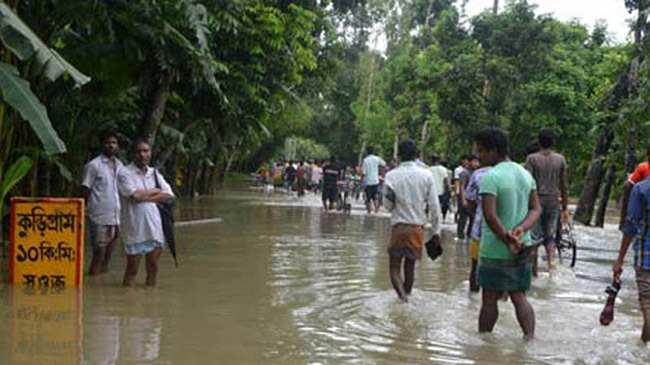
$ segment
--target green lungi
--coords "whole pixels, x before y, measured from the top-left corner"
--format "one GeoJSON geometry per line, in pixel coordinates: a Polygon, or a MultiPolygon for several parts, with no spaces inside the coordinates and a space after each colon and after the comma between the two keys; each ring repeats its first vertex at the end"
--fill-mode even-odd
{"type": "Polygon", "coordinates": [[[478,283],[481,288],[490,290],[511,292],[526,291],[530,288],[532,276],[530,260],[512,259],[492,259],[480,257],[477,270],[478,283]]]}

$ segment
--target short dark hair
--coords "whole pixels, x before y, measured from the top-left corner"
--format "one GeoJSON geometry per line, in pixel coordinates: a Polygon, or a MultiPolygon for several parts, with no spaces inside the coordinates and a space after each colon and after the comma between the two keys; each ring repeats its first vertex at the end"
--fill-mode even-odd
{"type": "Polygon", "coordinates": [[[141,144],[147,144],[151,149],[151,145],[146,140],[142,139],[139,139],[135,140],[131,147],[132,152],[136,153],[137,147],[141,144]]]}
{"type": "Polygon", "coordinates": [[[367,148],[366,146],[366,151],[368,155],[374,154],[375,150],[374,146],[368,146],[367,148]]]}
{"type": "Polygon", "coordinates": [[[470,154],[472,155],[468,155],[468,159],[469,161],[478,160],[478,156],[474,154],[470,154]]]}
{"type": "Polygon", "coordinates": [[[398,155],[402,161],[409,161],[414,160],[417,154],[417,147],[414,141],[410,139],[407,139],[399,144],[398,149],[398,155]]]}
{"type": "Polygon", "coordinates": [[[542,148],[549,148],[553,146],[554,145],[556,136],[553,130],[547,128],[545,129],[544,129],[539,132],[538,139],[539,143],[542,148]]]}
{"type": "Polygon", "coordinates": [[[533,142],[526,147],[525,152],[526,156],[537,152],[540,150],[540,146],[539,142],[533,142]]]}
{"type": "Polygon", "coordinates": [[[430,161],[432,165],[435,165],[440,163],[440,158],[435,154],[431,154],[430,157],[430,161]]]}
{"type": "Polygon", "coordinates": [[[112,137],[119,141],[119,137],[116,131],[112,129],[108,129],[100,132],[99,136],[99,140],[101,144],[102,143],[107,139],[112,137]]]}
{"type": "Polygon", "coordinates": [[[480,131],[475,137],[475,141],[488,151],[496,151],[500,155],[504,157],[508,155],[509,150],[507,137],[505,133],[501,129],[492,127],[488,127],[480,131]]]}
{"type": "Polygon", "coordinates": [[[460,161],[464,160],[468,160],[468,155],[466,154],[462,154],[464,155],[461,155],[459,159],[460,161]]]}

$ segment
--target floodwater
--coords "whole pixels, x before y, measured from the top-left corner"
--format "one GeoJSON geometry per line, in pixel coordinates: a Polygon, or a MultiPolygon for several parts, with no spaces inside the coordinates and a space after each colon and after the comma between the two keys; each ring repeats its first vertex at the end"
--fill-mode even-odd
{"type": "MultiPolygon", "coordinates": [[[[614,322],[608,327],[601,327],[598,320],[620,238],[613,225],[604,230],[576,227],[579,244],[578,261],[574,271],[562,266],[553,276],[548,276],[545,263],[529,294],[537,319],[537,340],[524,343],[510,302],[500,302],[500,319],[493,334],[477,334],[480,295],[468,295],[468,244],[453,240],[451,223],[445,227],[444,255],[434,263],[425,258],[416,268],[415,289],[409,304],[399,304],[388,280],[385,244],[389,229],[387,214],[368,216],[356,204],[351,215],[322,213],[317,198],[309,194],[303,201],[291,196],[250,191],[232,191],[177,204],[182,220],[223,219],[178,227],[180,267],[175,268],[168,254],[163,257],[159,287],[126,289],[119,285],[125,262],[121,253],[116,256],[109,274],[98,277],[86,277],[82,290],[59,293],[29,293],[18,287],[0,285],[0,341],[0,364],[444,364],[633,364],[650,363],[650,351],[639,342],[641,320],[629,255],[614,322]]],[[[138,283],[145,281],[141,271],[138,283]]]]}

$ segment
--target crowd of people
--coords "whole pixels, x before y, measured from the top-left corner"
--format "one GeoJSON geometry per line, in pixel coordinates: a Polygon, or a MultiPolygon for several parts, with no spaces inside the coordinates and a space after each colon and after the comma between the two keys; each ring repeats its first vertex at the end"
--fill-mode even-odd
{"type": "MultiPolygon", "coordinates": [[[[300,176],[310,177],[307,188],[322,195],[324,209],[328,211],[344,203],[350,191],[340,189],[349,183],[360,188],[351,191],[363,192],[367,213],[377,213],[382,204],[391,214],[391,235],[388,247],[390,280],[399,299],[407,303],[413,287],[415,262],[421,258],[425,239],[425,227],[430,227],[432,245],[441,247],[441,227],[450,212],[456,225],[456,240],[468,243],[471,261],[469,288],[471,292],[483,291],[478,327],[480,332],[491,332],[497,322],[499,300],[511,300],[525,339],[533,339],[535,331],[535,312],[526,295],[533,277],[538,275],[538,247],[544,246],[550,274],[555,270],[555,245],[559,228],[569,222],[567,168],[566,158],[553,150],[556,138],[553,130],[545,129],[540,132],[537,140],[527,148],[525,162],[511,161],[507,137],[501,129],[487,128],[475,136],[474,153],[461,156],[459,166],[452,171],[434,154],[430,156],[430,166],[419,159],[416,144],[408,139],[398,146],[399,164],[390,166],[369,147],[362,164],[354,169],[339,163],[334,156],[321,167],[318,161],[310,162],[307,169],[302,162],[295,167],[290,161],[279,168],[284,172],[262,176],[282,176],[285,188],[290,189],[296,183],[299,197],[304,194],[300,176]]],[[[643,341],[650,341],[650,255],[643,254],[650,249],[650,239],[646,239],[648,222],[647,211],[650,206],[650,184],[645,180],[650,174],[650,165],[644,162],[625,185],[630,194],[627,218],[622,220],[623,235],[620,252],[613,269],[615,278],[619,278],[627,249],[634,241],[636,272],[640,302],[644,314],[643,341]]],[[[280,179],[274,179],[274,185],[280,185],[280,179]]],[[[647,153],[650,161],[650,144],[647,153]]]]}
{"type": "MultiPolygon", "coordinates": [[[[491,332],[498,318],[498,301],[510,299],[514,306],[517,319],[526,339],[534,338],[536,315],[526,296],[533,276],[537,275],[537,248],[545,246],[549,272],[555,269],[554,256],[557,227],[569,221],[568,204],[567,164],[564,157],[553,150],[556,137],[552,130],[542,130],[537,141],[528,148],[525,163],[511,161],[507,136],[498,128],[487,128],[475,135],[474,154],[461,156],[459,166],[451,172],[434,153],[428,166],[418,158],[418,147],[409,139],[398,145],[399,164],[389,165],[369,147],[362,164],[354,167],[340,163],[333,155],[328,161],[315,160],[264,164],[256,173],[264,185],[296,192],[300,198],[308,191],[321,195],[324,210],[349,209],[347,199],[363,199],[368,214],[378,213],[381,205],[391,214],[391,235],[388,247],[390,280],[400,300],[406,303],[413,287],[415,262],[421,258],[428,226],[432,245],[441,249],[441,227],[449,212],[453,214],[456,225],[456,239],[468,243],[471,261],[469,291],[482,292],[482,302],[479,317],[479,332],[491,332]]],[[[114,247],[121,237],[127,259],[123,285],[133,287],[141,259],[145,257],[146,285],[156,285],[158,262],[166,240],[158,204],[166,204],[175,198],[171,187],[157,169],[151,167],[151,146],[145,141],[134,142],[129,165],[123,164],[118,157],[119,139],[115,131],[101,134],[102,153],[85,165],[80,193],[88,200],[86,212],[93,252],[89,275],[97,275],[107,272],[114,247]]],[[[650,341],[650,263],[648,231],[650,200],[650,165],[647,161],[639,166],[625,186],[630,193],[626,216],[621,225],[623,234],[619,255],[613,267],[614,278],[619,280],[628,247],[634,243],[636,277],[644,320],[642,340],[650,341]]],[[[650,162],[650,143],[647,151],[650,162]]]]}
{"type": "MultiPolygon", "coordinates": [[[[525,163],[511,161],[507,137],[501,129],[489,128],[476,134],[474,146],[476,155],[462,156],[460,165],[449,178],[449,171],[440,165],[438,156],[432,155],[428,175],[416,159],[416,145],[411,141],[402,142],[399,146],[400,166],[386,174],[385,193],[387,198],[385,206],[391,213],[392,231],[388,249],[390,280],[400,300],[406,302],[413,286],[413,272],[416,260],[420,258],[424,241],[423,226],[429,222],[432,228],[432,244],[440,246],[441,223],[450,200],[449,189],[452,185],[457,207],[455,220],[457,225],[456,236],[460,241],[468,237],[471,263],[469,283],[471,292],[483,291],[478,328],[480,332],[491,332],[497,322],[499,300],[510,300],[513,304],[516,316],[526,340],[535,338],[535,312],[526,295],[531,285],[532,277],[537,275],[537,253],[539,246],[545,246],[549,272],[555,269],[554,253],[560,227],[569,222],[569,201],[566,159],[553,150],[556,137],[552,130],[544,129],[539,133],[538,140],[528,148],[525,163]]],[[[618,256],[613,266],[614,280],[619,282],[626,254],[630,246],[634,246],[634,265],[640,306],[643,316],[641,340],[647,343],[650,339],[650,242],[648,235],[650,199],[650,142],[647,149],[648,161],[639,165],[625,185],[630,197],[623,200],[626,207],[621,226],[622,237],[618,256]]]]}

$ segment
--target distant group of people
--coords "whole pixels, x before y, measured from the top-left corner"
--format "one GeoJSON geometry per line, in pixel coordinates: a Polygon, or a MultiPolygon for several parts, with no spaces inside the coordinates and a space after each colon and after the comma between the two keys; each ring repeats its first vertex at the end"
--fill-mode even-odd
{"type": "Polygon", "coordinates": [[[119,139],[117,133],[108,130],[100,136],[102,151],[99,155],[85,165],[81,185],[81,194],[87,200],[86,213],[93,253],[88,275],[97,275],[108,271],[111,255],[118,241],[122,239],[127,260],[123,281],[124,286],[134,286],[141,258],[145,256],[146,285],[155,285],[157,280],[159,261],[165,241],[160,214],[157,205],[171,201],[174,197],[171,187],[157,169],[150,167],[151,157],[151,147],[147,142],[140,140],[133,144],[132,162],[125,166],[118,157],[119,147],[119,139]]]}
{"type": "Polygon", "coordinates": [[[367,155],[360,166],[353,167],[339,162],[334,155],[325,161],[313,160],[296,162],[289,160],[282,163],[265,163],[255,172],[260,183],[278,188],[282,187],[286,191],[296,191],[298,197],[304,196],[307,190],[321,195],[324,209],[328,211],[335,209],[342,210],[347,204],[349,207],[348,199],[359,200],[362,195],[368,213],[378,212],[382,201],[382,188],[383,178],[387,165],[383,159],[374,154],[374,147],[367,147],[367,155]]]}

